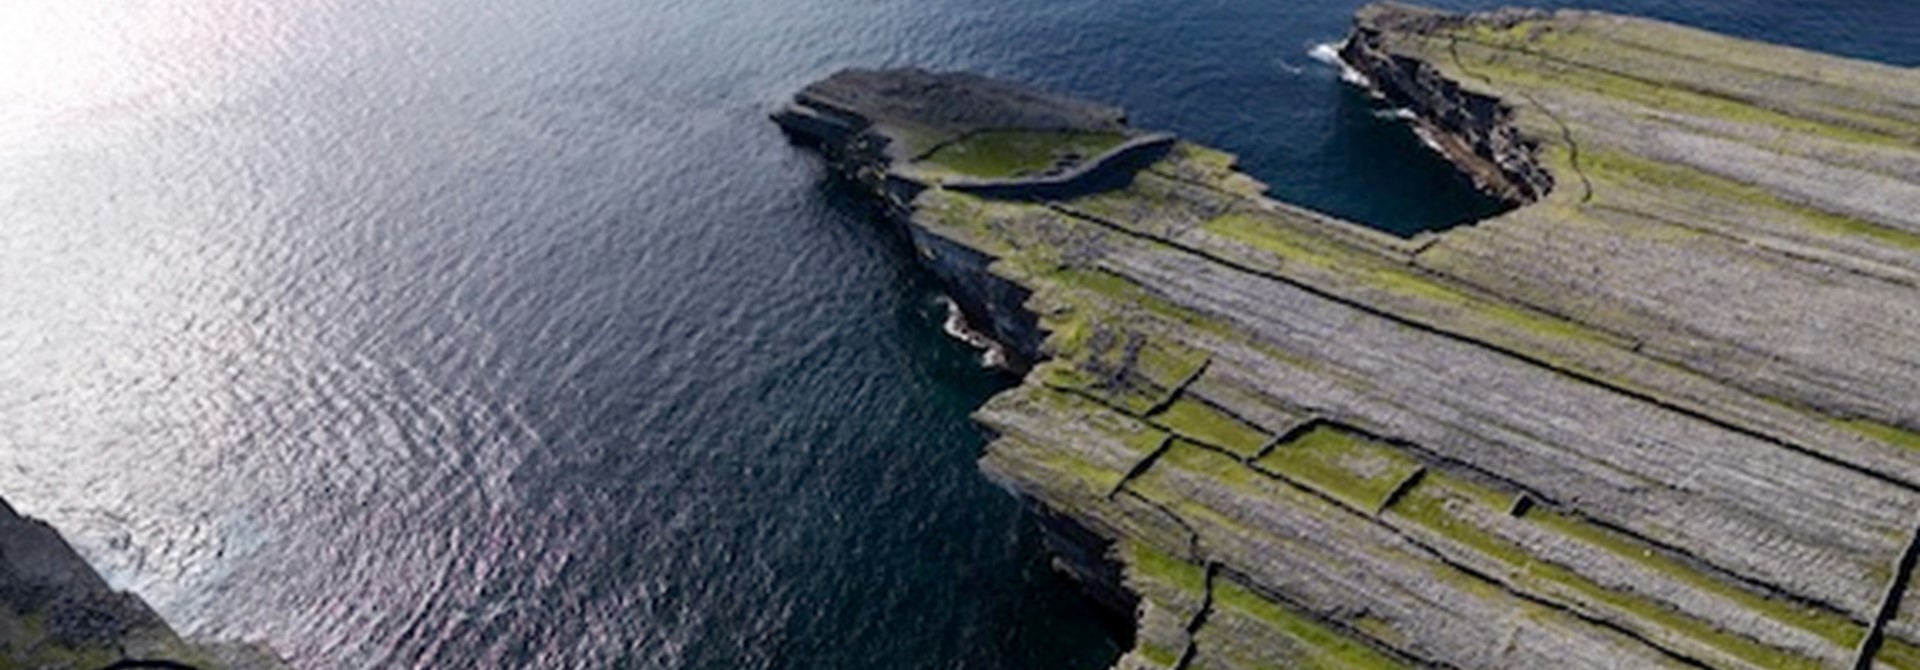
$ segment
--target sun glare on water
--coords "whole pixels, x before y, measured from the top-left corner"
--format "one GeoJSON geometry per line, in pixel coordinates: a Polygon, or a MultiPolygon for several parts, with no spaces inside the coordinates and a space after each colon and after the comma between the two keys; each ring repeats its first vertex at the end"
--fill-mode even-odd
{"type": "Polygon", "coordinates": [[[117,126],[131,127],[144,120],[218,100],[235,67],[272,56],[286,46],[288,10],[278,4],[224,0],[212,2],[99,2],[63,0],[11,0],[0,3],[0,150],[15,150],[34,142],[51,142],[83,132],[94,133],[117,126]]]}

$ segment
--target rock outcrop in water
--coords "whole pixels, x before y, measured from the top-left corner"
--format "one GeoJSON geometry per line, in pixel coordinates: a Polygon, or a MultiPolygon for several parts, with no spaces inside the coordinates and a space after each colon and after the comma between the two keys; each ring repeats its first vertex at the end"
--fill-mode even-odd
{"type": "Polygon", "coordinates": [[[976,416],[998,434],[981,465],[1040,509],[1065,569],[1137,619],[1137,641],[1118,668],[1920,668],[1920,608],[1907,601],[1920,514],[1920,242],[1920,72],[1728,38],[1659,22],[1593,13],[1509,11],[1463,16],[1385,4],[1363,9],[1341,57],[1385,104],[1410,110],[1416,130],[1481,187],[1518,208],[1467,227],[1403,240],[1272,200],[1223,153],[1125,128],[1118,111],[965,76],[908,71],[846,72],[810,87],[776,119],[876,193],[971,318],[1032,364],[1023,384],[992,399],[976,416]]]}
{"type": "Polygon", "coordinates": [[[207,644],[185,641],[139,597],[114,590],[50,525],[18,515],[6,502],[0,500],[0,667],[36,670],[92,670],[111,667],[192,668],[203,670],[273,670],[285,667],[268,649],[252,644],[207,644]]]}

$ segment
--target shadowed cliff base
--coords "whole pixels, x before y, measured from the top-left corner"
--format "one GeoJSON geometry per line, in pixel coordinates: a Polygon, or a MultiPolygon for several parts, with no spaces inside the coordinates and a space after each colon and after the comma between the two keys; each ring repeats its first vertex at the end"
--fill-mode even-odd
{"type": "MultiPolygon", "coordinates": [[[[1411,237],[1488,219],[1514,209],[1516,205],[1484,192],[1431,145],[1409,121],[1410,112],[1381,101],[1355,85],[1339,84],[1333,115],[1335,123],[1319,153],[1338,164],[1315,176],[1316,181],[1358,185],[1357,194],[1340,201],[1293,203],[1401,237],[1411,237]]],[[[1240,156],[1249,173],[1273,175],[1275,189],[1284,191],[1292,169],[1253,165],[1251,160],[1240,156]]],[[[1270,195],[1279,200],[1293,202],[1290,198],[1270,195]]]]}
{"type": "Polygon", "coordinates": [[[1659,22],[1593,13],[1512,10],[1461,16],[1390,4],[1363,8],[1341,55],[1373,97],[1408,112],[1421,135],[1484,191],[1522,207],[1454,230],[1400,239],[1272,200],[1223,153],[1180,141],[1122,183],[1064,197],[1002,198],[947,187],[937,153],[915,150],[983,128],[1139,137],[1110,110],[961,76],[895,71],[842,74],[809,88],[778,119],[793,133],[818,139],[837,168],[876,193],[977,325],[1033,364],[1022,385],[993,398],[976,416],[999,435],[981,462],[989,475],[1047,511],[1065,570],[1137,617],[1137,643],[1118,668],[1572,667],[1920,668],[1920,615],[1904,606],[1920,513],[1920,402],[1903,388],[1920,372],[1920,301],[1914,294],[1920,247],[1920,76],[1913,71],[1728,38],[1659,22]],[[991,111],[970,110],[961,127],[894,101],[929,83],[977,91],[969,103],[1047,124],[994,126],[991,111]],[[861,102],[826,94],[850,85],[876,96],[861,102]]]}

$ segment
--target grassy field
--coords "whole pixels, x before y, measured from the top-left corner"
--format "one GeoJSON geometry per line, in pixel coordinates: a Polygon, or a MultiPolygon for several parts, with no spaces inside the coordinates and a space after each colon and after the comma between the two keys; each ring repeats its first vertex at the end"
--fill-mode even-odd
{"type": "Polygon", "coordinates": [[[1006,130],[1002,131],[982,131],[938,149],[923,161],[927,164],[968,176],[982,178],[1008,178],[1042,173],[1069,156],[1076,156],[1082,159],[1098,155],[1123,143],[1127,137],[1117,133],[1006,130]]]}

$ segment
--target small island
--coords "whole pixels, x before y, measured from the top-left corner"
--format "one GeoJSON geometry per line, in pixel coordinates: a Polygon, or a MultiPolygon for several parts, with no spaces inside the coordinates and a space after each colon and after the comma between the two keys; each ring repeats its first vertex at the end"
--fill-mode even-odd
{"type": "Polygon", "coordinates": [[[976,413],[996,435],[981,466],[1035,507],[1060,566],[1099,600],[1137,620],[1134,646],[1116,668],[1920,668],[1920,609],[1908,598],[1920,515],[1920,211],[1920,72],[1735,39],[1656,21],[1588,12],[1507,10],[1466,16],[1386,3],[1362,9],[1339,55],[1350,76],[1509,212],[1450,230],[1403,239],[1274,200],[1224,152],[1129,127],[1121,110],[970,75],[901,70],[843,72],[806,88],[774,119],[875,195],[974,326],[1001,344],[1025,379],[976,413]]]}

